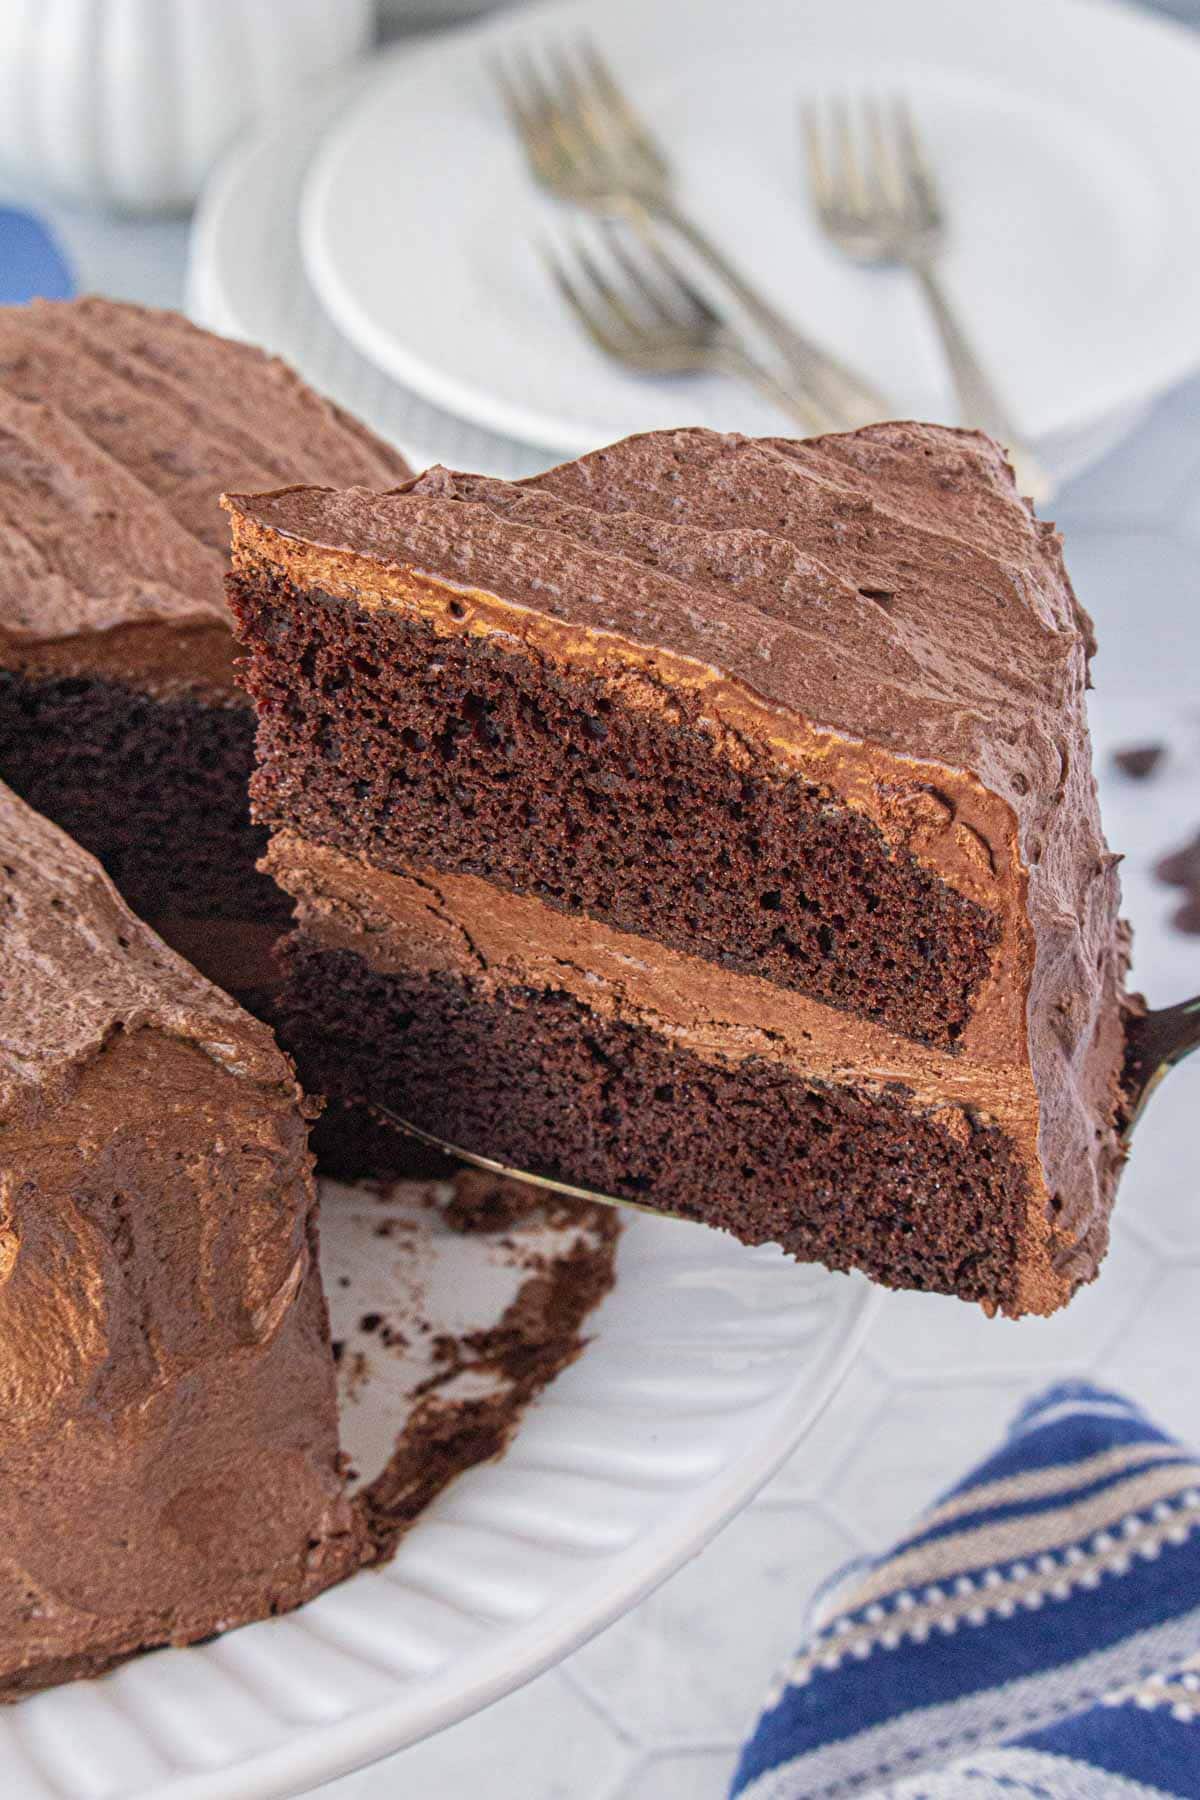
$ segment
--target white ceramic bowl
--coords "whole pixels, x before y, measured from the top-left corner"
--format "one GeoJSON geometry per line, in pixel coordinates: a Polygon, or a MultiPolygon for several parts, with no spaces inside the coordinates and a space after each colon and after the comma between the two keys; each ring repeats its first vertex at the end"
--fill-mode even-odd
{"type": "Polygon", "coordinates": [[[132,213],[183,209],[195,198],[212,163],[240,129],[266,110],[282,104],[306,80],[344,67],[370,40],[373,0],[0,0],[0,166],[9,177],[81,201],[132,213]]]}

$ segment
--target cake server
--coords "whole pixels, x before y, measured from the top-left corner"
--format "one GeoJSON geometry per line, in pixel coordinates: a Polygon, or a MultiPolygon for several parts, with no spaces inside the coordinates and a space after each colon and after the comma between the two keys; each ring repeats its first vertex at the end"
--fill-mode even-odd
{"type": "Polygon", "coordinates": [[[946,235],[945,209],[906,99],[893,95],[886,104],[869,96],[856,108],[845,98],[836,98],[823,107],[812,101],[803,108],[809,178],[816,217],[829,238],[851,259],[865,264],[906,266],[916,278],[935,322],[956,390],[962,423],[985,431],[1008,449],[1021,492],[1037,503],[1050,499],[1053,483],[1034,451],[1022,438],[974,348],[938,272],[936,263],[946,235]]]}
{"type": "Polygon", "coordinates": [[[1127,1143],[1151,1096],[1161,1081],[1172,1068],[1200,1046],[1200,995],[1170,1007],[1149,1011],[1132,1017],[1128,1028],[1125,1085],[1129,1114],[1124,1136],[1127,1143]]]}
{"type": "Polygon", "coordinates": [[[667,224],[714,277],[784,360],[790,389],[803,391],[834,429],[849,429],[895,416],[893,406],[864,378],[802,333],[750,281],[676,199],[673,167],[661,144],[631,104],[605,61],[591,43],[581,41],[569,52],[560,48],[539,61],[528,51],[493,67],[496,82],[535,179],[555,195],[602,215],[667,224]]]}
{"type": "MultiPolygon", "coordinates": [[[[1200,1047],[1200,995],[1170,1007],[1131,1014],[1128,1022],[1124,1088],[1128,1116],[1123,1136],[1127,1146],[1152,1094],[1171,1069],[1200,1047]]],[[[679,1217],[643,1202],[601,1193],[560,1179],[515,1168],[463,1146],[452,1144],[420,1128],[388,1108],[372,1103],[372,1110],[391,1125],[447,1155],[498,1176],[535,1185],[575,1199],[626,1208],[663,1217],[679,1217]]]]}

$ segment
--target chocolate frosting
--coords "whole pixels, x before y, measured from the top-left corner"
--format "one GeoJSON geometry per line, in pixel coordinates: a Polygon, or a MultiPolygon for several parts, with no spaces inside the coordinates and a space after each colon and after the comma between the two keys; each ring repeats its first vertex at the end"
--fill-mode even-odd
{"type": "Polygon", "coordinates": [[[868,814],[887,837],[999,916],[1002,940],[960,1053],[965,1061],[1009,1072],[1014,1114],[1022,1091],[1038,1120],[1021,1147],[1031,1181],[1024,1305],[1047,1311],[1094,1269],[1106,1241],[1108,1210],[1121,1157],[1117,1128],[1125,943],[1117,925],[1118,883],[1098,820],[1084,705],[1093,632],[1064,572],[1059,536],[1019,496],[1003,452],[979,434],[902,422],[800,443],[685,431],[636,437],[517,485],[434,469],[393,495],[308,488],[232,498],[236,563],[364,604],[419,612],[441,631],[493,634],[609,678],[624,704],[669,705],[673,685],[699,693],[721,751],[736,762],[749,740],[868,814]]]}
{"type": "Polygon", "coordinates": [[[328,1327],[315,1259],[315,1198],[301,1099],[290,1067],[268,1031],[207,983],[129,913],[100,867],[61,832],[0,788],[0,818],[5,980],[0,990],[0,1641],[0,1691],[10,1694],[100,1667],[147,1644],[184,1641],[293,1605],[349,1571],[363,1555],[362,1525],[342,1493],[328,1327]]]}
{"type": "Polygon", "coordinates": [[[306,385],[283,362],[201,330],[177,315],[95,298],[0,308],[0,665],[34,672],[115,674],[153,691],[183,687],[233,694],[232,651],[222,587],[228,537],[216,501],[223,485],[261,486],[312,479],[389,488],[410,474],[402,458],[306,385]]]}
{"type": "Polygon", "coordinates": [[[963,1108],[1018,1135],[1037,1128],[1032,1093],[1014,1090],[1006,1069],[992,1069],[943,1049],[927,1046],[791,988],[720,966],[581,915],[561,912],[532,896],[512,894],[479,877],[452,873],[390,874],[287,830],[274,833],[263,865],[296,901],[295,921],[307,940],[326,950],[351,950],[378,973],[450,972],[490,999],[511,989],[572,995],[599,1016],[653,1032],[705,1060],[724,1064],[750,1058],[784,1064],[800,1075],[873,1089],[901,1085],[917,1108],[933,1112],[963,1108]]]}

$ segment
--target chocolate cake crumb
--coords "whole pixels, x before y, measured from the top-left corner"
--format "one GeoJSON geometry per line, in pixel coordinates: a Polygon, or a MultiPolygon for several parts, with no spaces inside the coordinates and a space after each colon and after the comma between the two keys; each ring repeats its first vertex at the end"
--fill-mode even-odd
{"type": "Polygon", "coordinates": [[[1162,858],[1156,866],[1155,872],[1160,880],[1167,884],[1186,888],[1200,886],[1200,833],[1197,833],[1189,842],[1162,858]]]}
{"type": "Polygon", "coordinates": [[[1146,780],[1154,774],[1165,756],[1165,746],[1160,743],[1127,746],[1113,752],[1113,762],[1121,772],[1135,780],[1146,780]]]}
{"type": "MultiPolygon", "coordinates": [[[[598,1017],[562,991],[508,990],[493,996],[448,975],[381,976],[351,952],[309,955],[294,938],[289,944],[288,1009],[281,1009],[280,1040],[299,1057],[307,1086],[336,1096],[339,1083],[386,1085],[405,1114],[448,1142],[473,1143],[490,1130],[495,1154],[508,1165],[638,1202],[651,1190],[660,1208],[725,1228],[748,1242],[774,1241],[802,1259],[864,1269],[881,1282],[1006,1302],[1014,1292],[1015,1250],[1026,1202],[1023,1173],[1001,1133],[981,1122],[963,1143],[931,1111],[910,1105],[908,1096],[819,1081],[756,1058],[721,1065],[664,1042],[636,1024],[598,1017]],[[597,1123],[565,1165],[560,1124],[572,1105],[585,1105],[597,1123]],[[370,1042],[360,1044],[333,1023],[372,1019],[370,1042]],[[303,1000],[324,1026],[321,1048],[298,1003],[303,1000]],[[448,1070],[471,1070],[471,1081],[445,1079],[448,1070]]],[[[505,1203],[469,1186],[468,1211],[505,1203]]],[[[552,1220],[557,1201],[543,1201],[552,1220]]]]}
{"type": "Polygon", "coordinates": [[[345,1399],[352,1401],[358,1398],[370,1374],[370,1365],[364,1352],[356,1350],[347,1358],[343,1357],[342,1363],[348,1372],[342,1392],[345,1399]]]}
{"type": "Polygon", "coordinates": [[[249,821],[246,793],[253,757],[254,717],[246,705],[188,696],[165,698],[140,692],[125,682],[92,676],[36,679],[0,667],[0,769],[11,786],[100,859],[132,909],[157,923],[180,918],[215,918],[283,927],[290,912],[285,898],[255,865],[266,849],[267,832],[249,821]]]}
{"type": "Polygon", "coordinates": [[[456,1175],[453,1194],[443,1213],[444,1221],[452,1229],[462,1233],[492,1233],[509,1227],[538,1209],[552,1205],[551,1191],[513,1179],[496,1176],[480,1169],[464,1168],[456,1175]]]}
{"type": "Polygon", "coordinates": [[[1160,860],[1155,867],[1155,875],[1165,884],[1184,890],[1185,897],[1172,915],[1171,923],[1179,930],[1190,935],[1200,935],[1200,832],[1188,842],[1160,860]]]}
{"type": "MultiPolygon", "coordinates": [[[[613,1285],[620,1219],[612,1208],[564,1202],[552,1208],[558,1222],[575,1224],[578,1234],[568,1250],[547,1259],[546,1270],[527,1276],[495,1326],[462,1334],[438,1333],[434,1349],[437,1370],[420,1385],[416,1407],[399,1436],[389,1462],[357,1499],[376,1562],[391,1556],[409,1526],[458,1473],[503,1452],[527,1406],[585,1347],[583,1327],[588,1315],[613,1285]],[[446,1398],[442,1389],[466,1372],[496,1377],[496,1391],[467,1399],[446,1398]]],[[[544,1203],[545,1195],[526,1186],[519,1196],[510,1191],[522,1184],[494,1181],[471,1173],[458,1176],[457,1217],[472,1220],[520,1207],[526,1216],[544,1203]]],[[[428,1321],[418,1321],[419,1329],[431,1331],[428,1321]]],[[[476,1221],[464,1228],[483,1229],[476,1221]]]]}

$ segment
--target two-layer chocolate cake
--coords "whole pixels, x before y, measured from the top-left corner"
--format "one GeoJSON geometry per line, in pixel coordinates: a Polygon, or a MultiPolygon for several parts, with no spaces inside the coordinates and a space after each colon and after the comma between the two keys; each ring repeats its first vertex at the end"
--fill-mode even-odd
{"type": "Polygon", "coordinates": [[[294,1606],[354,1569],[367,1551],[365,1523],[343,1493],[327,1315],[316,1260],[315,1195],[303,1107],[292,1069],[265,1028],[202,978],[131,914],[98,864],[55,827],[0,787],[0,906],[4,925],[0,998],[0,1699],[101,1668],[145,1646],[186,1641],[294,1606]]]}
{"type": "Polygon", "coordinates": [[[1100,834],[1084,710],[1091,626],[1072,595],[1055,533],[1018,496],[1002,454],[977,434],[893,424],[799,444],[686,431],[635,438],[516,486],[436,469],[392,495],[304,487],[235,498],[232,596],[259,718],[258,817],[274,827],[269,869],[297,900],[283,1027],[307,1083],[346,1102],[374,1102],[438,1138],[515,1167],[650,1203],[889,1283],[947,1291],[1014,1314],[1052,1311],[1097,1270],[1120,1162],[1123,940],[1114,863],[1100,834]]]}
{"type": "Polygon", "coordinates": [[[254,869],[266,837],[249,823],[246,790],[252,759],[253,715],[232,674],[233,644],[222,589],[229,539],[217,498],[228,485],[272,486],[301,479],[389,487],[410,473],[401,458],[263,352],[204,333],[176,315],[93,298],[0,309],[0,777],[99,856],[131,905],[224,987],[253,989],[270,969],[268,949],[288,912],[273,884],[254,869]]]}

